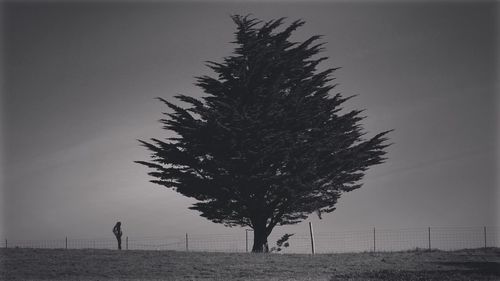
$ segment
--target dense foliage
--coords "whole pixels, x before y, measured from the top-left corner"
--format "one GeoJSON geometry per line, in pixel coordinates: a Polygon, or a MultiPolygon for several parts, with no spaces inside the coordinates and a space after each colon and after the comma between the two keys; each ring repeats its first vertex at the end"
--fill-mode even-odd
{"type": "Polygon", "coordinates": [[[316,43],[320,36],[313,36],[303,42],[290,42],[290,34],[305,23],[299,20],[278,31],[284,19],[262,22],[250,17],[232,16],[237,27],[234,53],[222,62],[208,62],[208,66],[216,73],[216,77],[204,76],[197,78],[197,86],[201,87],[206,95],[200,99],[184,95],[175,96],[188,106],[183,107],[161,98],[170,110],[162,121],[164,129],[175,132],[175,137],[140,142],[152,152],[151,162],[136,161],[154,170],[148,174],[155,178],[152,182],[174,189],[183,195],[198,200],[191,208],[200,212],[202,216],[214,222],[232,226],[238,225],[251,227],[254,231],[254,251],[264,251],[268,236],[275,226],[299,223],[314,211],[319,214],[332,212],[341,193],[351,191],[361,186],[360,181],[368,168],[384,161],[387,131],[366,140],[360,122],[363,118],[360,110],[344,111],[341,106],[348,99],[339,94],[332,94],[335,84],[330,83],[336,67],[318,71],[317,66],[326,57],[315,57],[321,52],[323,44],[316,43]]]}

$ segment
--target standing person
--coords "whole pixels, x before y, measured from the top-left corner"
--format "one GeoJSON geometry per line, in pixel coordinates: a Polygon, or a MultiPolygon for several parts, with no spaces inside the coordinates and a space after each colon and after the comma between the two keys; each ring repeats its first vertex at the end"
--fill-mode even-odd
{"type": "Polygon", "coordinates": [[[117,222],[114,227],[113,230],[113,232],[117,240],[118,244],[118,249],[121,250],[121,239],[123,232],[122,234],[121,226],[121,222],[117,222]]]}

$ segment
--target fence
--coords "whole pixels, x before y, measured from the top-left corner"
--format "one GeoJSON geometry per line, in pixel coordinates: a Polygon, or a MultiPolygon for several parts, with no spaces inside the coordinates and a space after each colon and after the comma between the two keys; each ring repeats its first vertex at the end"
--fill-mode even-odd
{"type": "MultiPolygon", "coordinates": [[[[487,247],[500,247],[500,227],[437,227],[394,229],[383,229],[373,228],[357,231],[348,231],[325,233],[313,233],[312,226],[307,232],[294,234],[289,240],[290,247],[283,249],[282,253],[331,253],[377,251],[397,251],[417,249],[431,249],[450,250],[487,247]]],[[[253,234],[248,230],[243,230],[240,234],[194,235],[188,234],[177,236],[124,237],[122,244],[122,250],[163,250],[186,251],[231,252],[247,252],[251,249],[253,234]]],[[[117,243],[114,238],[104,239],[74,239],[67,237],[61,239],[47,240],[13,240],[5,239],[5,248],[48,248],[71,249],[117,249],[117,243]]],[[[283,234],[278,229],[268,239],[271,248],[283,234]]]]}

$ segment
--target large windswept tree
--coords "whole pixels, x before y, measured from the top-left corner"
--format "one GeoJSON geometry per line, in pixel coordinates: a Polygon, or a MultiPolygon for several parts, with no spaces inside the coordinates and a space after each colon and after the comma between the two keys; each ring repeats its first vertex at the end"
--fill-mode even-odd
{"type": "Polygon", "coordinates": [[[197,84],[206,94],[200,99],[184,95],[175,96],[188,106],[183,107],[161,98],[170,110],[161,121],[165,129],[175,133],[173,137],[140,142],[152,152],[151,161],[136,161],[153,169],[149,174],[155,178],[152,182],[175,190],[183,195],[198,200],[190,208],[199,211],[206,219],[229,226],[247,226],[254,230],[253,252],[264,251],[268,236],[275,226],[296,224],[315,212],[319,214],[332,212],[341,194],[359,188],[365,171],[371,166],[385,161],[386,131],[366,139],[360,122],[363,118],[360,110],[345,111],[341,106],[348,98],[331,93],[335,86],[332,75],[336,68],[318,71],[318,64],[327,58],[316,56],[321,52],[323,44],[316,43],[320,36],[314,36],[303,42],[290,42],[291,33],[304,24],[300,19],[281,29],[283,19],[273,20],[265,23],[250,17],[232,16],[237,27],[234,53],[220,62],[208,62],[208,66],[216,73],[216,77],[204,76],[197,78],[197,84]]]}

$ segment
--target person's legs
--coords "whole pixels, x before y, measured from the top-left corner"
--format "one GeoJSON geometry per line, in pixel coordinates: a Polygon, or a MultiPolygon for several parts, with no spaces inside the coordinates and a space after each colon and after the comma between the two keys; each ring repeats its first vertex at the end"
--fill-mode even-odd
{"type": "Polygon", "coordinates": [[[118,249],[121,250],[122,249],[121,246],[121,236],[117,236],[118,245],[118,249]]]}

